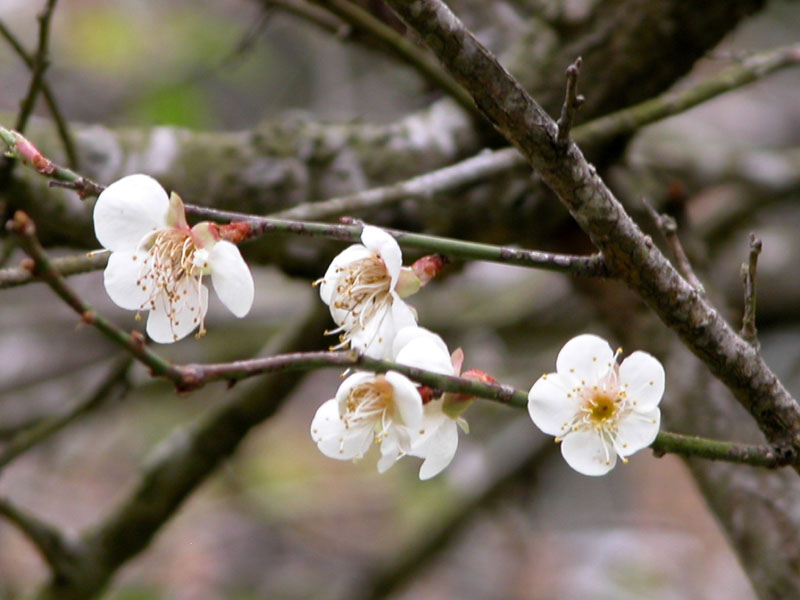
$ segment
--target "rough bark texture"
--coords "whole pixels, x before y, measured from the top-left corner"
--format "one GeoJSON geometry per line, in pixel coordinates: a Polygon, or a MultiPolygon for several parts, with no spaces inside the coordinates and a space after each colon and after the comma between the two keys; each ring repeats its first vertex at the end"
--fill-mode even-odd
{"type": "MultiPolygon", "coordinates": [[[[261,214],[402,179],[449,164],[499,140],[493,131],[477,125],[450,100],[444,100],[388,126],[319,123],[307,117],[293,116],[260,125],[252,131],[201,133],[165,127],[148,130],[112,130],[97,125],[75,127],[84,174],[105,183],[136,171],[149,172],[190,202],[261,214]]],[[[486,66],[467,42],[431,35],[425,40],[475,87],[484,87],[489,116],[522,149],[628,281],[734,391],[776,442],[796,443],[800,425],[795,404],[753,350],[732,334],[724,323],[677,275],[612,202],[613,198],[574,147],[566,154],[555,143],[554,128],[531,107],[520,90],[501,78],[480,79],[486,66]],[[522,131],[538,132],[515,139],[522,131]]],[[[744,17],[764,5],[762,0],[713,1],[702,6],[683,0],[617,0],[600,3],[591,20],[561,32],[526,12],[525,2],[514,3],[520,21],[511,29],[501,27],[480,2],[470,5],[474,23],[489,24],[483,37],[494,50],[506,49],[506,64],[552,115],[563,99],[563,70],[579,53],[585,58],[580,91],[588,96],[581,120],[642,100],[670,86],[744,17]],[[511,32],[516,37],[507,49],[501,40],[511,32]]],[[[85,538],[91,549],[71,580],[54,579],[39,597],[47,600],[89,598],[97,595],[120,565],[143,549],[190,492],[233,450],[251,427],[271,414],[295,376],[285,375],[266,398],[263,388],[209,417],[188,433],[177,432],[165,455],[145,469],[141,483],[124,507],[85,538]]],[[[759,593],[766,598],[786,598],[798,594],[798,542],[791,534],[799,530],[800,518],[789,500],[797,497],[797,478],[789,471],[774,474],[740,467],[697,462],[691,465],[704,493],[729,534],[759,593]]],[[[564,210],[537,201],[541,191],[532,184],[526,169],[512,177],[504,176],[433,202],[418,202],[368,216],[376,222],[480,240],[550,240],[563,230],[564,210]]],[[[46,243],[94,247],[89,208],[70,192],[48,188],[42,178],[17,168],[12,185],[0,191],[0,199],[31,213],[46,243]]],[[[317,273],[321,254],[304,243],[270,241],[251,249],[252,255],[296,273],[317,273]]],[[[54,129],[39,121],[26,133],[47,154],[60,159],[54,129]]],[[[727,432],[733,418],[727,409],[709,414],[702,433],[727,432]]],[[[671,420],[682,431],[699,418],[695,412],[671,420]]],[[[605,149],[590,149],[592,160],[606,163],[605,149]]],[[[420,2],[397,3],[399,10],[423,6],[420,2]]]]}

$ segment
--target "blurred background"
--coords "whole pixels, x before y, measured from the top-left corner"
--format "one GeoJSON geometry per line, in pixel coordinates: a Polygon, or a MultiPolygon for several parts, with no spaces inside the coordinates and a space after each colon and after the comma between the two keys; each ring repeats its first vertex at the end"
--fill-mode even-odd
{"type": "MultiPolygon", "coordinates": [[[[309,374],[273,417],[253,430],[236,453],[188,499],[149,547],[120,571],[103,597],[116,600],[252,600],[266,598],[358,598],[368,589],[391,598],[695,599],[753,600],[754,591],[682,460],[643,451],[602,479],[585,478],[566,467],[552,441],[538,434],[525,413],[479,400],[465,414],[472,430],[461,438],[454,464],[431,482],[418,481],[419,461],[410,457],[378,476],[373,453],[357,464],[326,459],[311,441],[308,428],[316,408],[335,393],[340,374],[325,370],[309,374]]],[[[151,2],[74,0],[57,4],[47,78],[68,121],[123,129],[173,125],[197,131],[246,131],[265,121],[303,113],[323,121],[391,123],[439,97],[409,69],[347,36],[333,34],[270,3],[239,0],[151,2]]],[[[639,132],[607,172],[611,183],[628,199],[678,183],[692,199],[684,223],[702,241],[690,248],[714,297],[730,306],[733,323],[741,313],[740,263],[747,257],[747,232],[755,230],[765,243],[759,266],[759,334],[766,359],[793,394],[800,394],[799,257],[797,197],[800,189],[800,71],[790,69],[639,132]]],[[[227,403],[234,394],[219,383],[182,396],[135,364],[126,373],[126,384],[66,429],[2,468],[0,494],[73,535],[98,523],[130,491],[143,464],[159,443],[202,413],[227,403]]],[[[597,298],[577,289],[566,276],[491,264],[458,265],[411,299],[424,326],[441,333],[451,349],[464,348],[467,368],[481,368],[507,383],[526,390],[544,372],[554,370],[557,351],[570,337],[590,330],[618,344],[614,328],[598,318],[597,298]]],[[[6,443],[23,428],[67,411],[89,397],[119,364],[120,356],[94,331],[80,324],[42,283],[0,291],[0,433],[6,443]]],[[[156,349],[174,361],[221,361],[249,356],[321,303],[307,278],[291,277],[271,265],[255,265],[256,305],[245,321],[237,321],[212,300],[207,337],[156,349]]],[[[800,7],[791,2],[773,2],[730,34],[676,86],[685,87],[730,65],[741,54],[798,40],[800,7]]],[[[0,519],[0,599],[25,597],[44,581],[48,570],[33,547],[8,523],[0,519]]],[[[0,40],[0,124],[10,126],[31,74],[7,45],[0,40]]],[[[35,48],[39,1],[0,0],[0,20],[30,49],[35,48]]],[[[70,282],[93,306],[127,329],[136,326],[131,313],[116,308],[105,295],[100,272],[71,277],[70,282]]],[[[541,15],[579,20],[588,4],[541,2],[541,15]]],[[[16,264],[21,255],[15,252],[4,266],[16,264]]],[[[607,282],[605,294],[623,293],[607,282]]]]}

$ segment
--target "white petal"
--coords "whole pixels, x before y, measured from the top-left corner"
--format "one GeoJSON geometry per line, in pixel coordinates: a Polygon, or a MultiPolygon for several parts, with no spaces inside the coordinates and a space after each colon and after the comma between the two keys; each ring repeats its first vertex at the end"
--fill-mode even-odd
{"type": "Polygon", "coordinates": [[[619,424],[616,438],[618,450],[622,456],[628,456],[652,444],[658,433],[660,425],[660,411],[657,407],[645,413],[633,412],[621,420],[619,424]]]}
{"type": "Polygon", "coordinates": [[[571,381],[557,373],[550,373],[539,378],[532,387],[528,396],[528,409],[530,417],[536,426],[545,433],[554,436],[562,436],[570,430],[571,422],[579,412],[580,400],[570,386],[571,381]]]}
{"type": "Polygon", "coordinates": [[[317,411],[312,421],[311,428],[311,435],[321,452],[327,456],[341,460],[349,460],[361,457],[369,448],[373,437],[373,431],[371,427],[353,428],[347,428],[340,416],[337,399],[331,399],[322,404],[317,411]]]}
{"type": "Polygon", "coordinates": [[[394,290],[399,276],[402,265],[402,252],[396,240],[390,235],[378,227],[368,225],[363,228],[361,238],[362,242],[366,248],[377,254],[384,262],[391,279],[391,289],[394,290]]]}
{"type": "Polygon", "coordinates": [[[665,373],[662,365],[657,359],[645,352],[639,351],[633,353],[622,362],[619,369],[619,377],[621,389],[625,391],[629,400],[635,403],[636,410],[643,412],[650,411],[658,405],[662,398],[665,387],[665,373]]]}
{"type": "Polygon", "coordinates": [[[599,434],[592,431],[581,430],[568,434],[561,443],[561,449],[562,455],[570,467],[582,474],[592,476],[597,476],[606,474],[613,468],[616,462],[616,453],[613,448],[604,443],[599,434]]]}
{"type": "Polygon", "coordinates": [[[393,342],[398,330],[416,324],[416,317],[412,309],[403,301],[395,297],[389,309],[376,315],[366,323],[364,328],[353,335],[351,339],[351,347],[363,354],[372,358],[385,359],[391,357],[393,342]]]}
{"type": "Polygon", "coordinates": [[[606,341],[596,335],[584,334],[573,338],[566,343],[559,353],[556,364],[557,372],[562,376],[567,375],[573,378],[579,383],[585,381],[589,386],[596,382],[609,371],[614,362],[614,353],[606,341]]]}
{"type": "Polygon", "coordinates": [[[396,357],[403,347],[413,341],[419,338],[429,338],[431,342],[436,344],[441,348],[443,352],[449,352],[448,348],[440,336],[425,328],[416,325],[412,325],[403,328],[398,331],[395,337],[392,351],[392,355],[396,357]]]}
{"type": "MultiPolygon", "coordinates": [[[[446,375],[454,375],[454,368],[450,354],[446,346],[439,336],[428,332],[428,335],[418,336],[405,343],[395,357],[395,362],[409,366],[424,369],[446,375]]],[[[405,332],[414,328],[407,327],[400,331],[405,332]]],[[[399,345],[395,343],[395,348],[399,345]]]]}
{"type": "Polygon", "coordinates": [[[412,429],[418,428],[421,424],[423,420],[423,406],[421,397],[418,392],[415,384],[403,375],[397,372],[389,371],[385,375],[388,382],[391,383],[394,389],[394,402],[403,424],[412,429]]]}
{"type": "Polygon", "coordinates": [[[142,276],[146,273],[145,264],[147,257],[145,252],[127,251],[117,251],[111,253],[104,274],[104,286],[110,298],[116,305],[129,310],[149,310],[147,303],[152,290],[150,281],[142,276]],[[146,286],[144,290],[137,282],[146,286]]]}
{"type": "Polygon", "coordinates": [[[182,300],[174,307],[175,313],[172,320],[167,316],[168,304],[165,293],[160,294],[155,301],[156,306],[149,314],[146,330],[151,339],[158,343],[171,343],[179,340],[191,333],[199,325],[207,310],[208,302],[208,290],[206,286],[201,284],[198,288],[197,279],[189,278],[183,280],[177,290],[177,294],[182,300]]]}
{"type": "Polygon", "coordinates": [[[158,182],[146,175],[138,174],[125,177],[112,184],[101,193],[95,205],[93,214],[95,234],[102,246],[113,251],[135,249],[141,240],[149,233],[166,227],[166,216],[169,206],[167,194],[158,182]]]}
{"type": "Polygon", "coordinates": [[[373,373],[367,372],[357,372],[345,379],[340,385],[336,393],[335,399],[337,400],[341,414],[345,413],[348,396],[352,389],[363,383],[374,381],[377,376],[373,373]]]}
{"type": "Polygon", "coordinates": [[[216,293],[225,306],[236,316],[240,318],[245,316],[252,306],[254,298],[254,282],[250,271],[236,246],[228,241],[218,241],[209,252],[209,263],[211,270],[211,278],[216,293]]]}
{"type": "Polygon", "coordinates": [[[451,419],[442,412],[442,400],[436,400],[425,405],[425,416],[421,429],[423,433],[412,442],[411,454],[425,459],[419,473],[420,479],[425,480],[435,476],[450,464],[456,452],[458,443],[458,428],[456,420],[451,419]]]}
{"type": "Polygon", "coordinates": [[[334,294],[336,292],[339,278],[342,274],[339,270],[354,262],[373,256],[373,252],[369,250],[361,244],[356,244],[350,246],[340,253],[333,259],[321,281],[319,290],[321,299],[325,304],[330,305],[334,294]]]}
{"type": "Polygon", "coordinates": [[[396,433],[391,429],[381,442],[381,457],[378,462],[377,467],[380,474],[384,473],[400,458],[406,454],[402,449],[396,433]]]}

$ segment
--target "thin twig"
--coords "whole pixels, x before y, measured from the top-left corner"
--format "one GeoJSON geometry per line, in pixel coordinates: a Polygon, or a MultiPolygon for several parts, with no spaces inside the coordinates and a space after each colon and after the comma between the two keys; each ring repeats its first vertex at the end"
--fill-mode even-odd
{"type": "Polygon", "coordinates": [[[757,330],[755,322],[756,318],[757,290],[757,265],[758,257],[762,249],[762,241],[751,232],[750,235],[750,247],[748,263],[742,263],[741,276],[744,288],[744,312],[740,336],[758,350],[760,345],[757,335],[757,330]]]}
{"type": "MultiPolygon", "coordinates": [[[[60,110],[54,94],[44,77],[41,79],[41,92],[53,119],[58,133],[64,147],[68,166],[74,169],[79,168],[79,159],[69,127],[60,110]]],[[[20,42],[5,25],[1,20],[0,23],[0,33],[7,41],[30,70],[34,68],[34,60],[26,51],[20,42]]]]}
{"type": "Polygon", "coordinates": [[[514,148],[506,148],[501,150],[492,151],[486,150],[460,162],[393,184],[369,189],[351,195],[334,198],[318,202],[307,202],[270,215],[274,217],[304,220],[321,220],[347,214],[353,215],[368,210],[387,206],[407,199],[424,200],[431,200],[439,194],[502,174],[513,168],[525,167],[524,160],[514,148]]]}
{"type": "Polygon", "coordinates": [[[10,462],[36,445],[46,440],[54,435],[83,415],[92,411],[117,395],[125,392],[129,385],[126,377],[133,359],[126,356],[115,364],[95,391],[69,411],[63,415],[42,420],[29,429],[20,432],[7,442],[0,456],[0,471],[10,462]]]}
{"type": "Polygon", "coordinates": [[[671,251],[675,260],[677,269],[690,285],[701,295],[705,295],[705,289],[702,283],[696,275],[684,250],[677,233],[677,221],[670,215],[665,213],[659,214],[647,199],[643,197],[642,202],[671,251]]]}
{"type": "MultiPolygon", "coordinates": [[[[104,268],[107,264],[109,253],[104,252],[85,253],[52,259],[50,263],[54,270],[63,277],[99,270],[104,268]]],[[[20,266],[0,269],[0,289],[15,287],[39,281],[32,271],[29,264],[24,263],[20,266]]],[[[7,238],[13,241],[14,238],[7,238]]]]}
{"type": "Polygon", "coordinates": [[[29,514],[6,499],[0,499],[0,514],[17,527],[32,543],[42,556],[45,561],[51,568],[55,577],[66,575],[74,570],[77,545],[68,542],[60,531],[53,526],[48,524],[29,514]]]}
{"type": "Polygon", "coordinates": [[[30,141],[17,131],[6,129],[0,126],[0,140],[6,145],[6,155],[15,158],[19,158],[24,164],[32,167],[40,174],[52,180],[49,185],[69,188],[76,191],[81,198],[85,198],[99,195],[106,187],[55,163],[41,153],[30,141]]]}
{"type": "Polygon", "coordinates": [[[387,47],[391,53],[420,73],[423,77],[446,93],[471,114],[482,118],[471,97],[439,64],[431,54],[360,7],[355,3],[348,0],[310,0],[316,4],[325,8],[358,31],[362,31],[387,47]]]}
{"type": "Polygon", "coordinates": [[[15,129],[22,133],[33,110],[41,85],[44,72],[49,65],[48,59],[50,23],[55,6],[57,0],[48,0],[44,9],[37,17],[39,24],[39,36],[37,49],[33,57],[31,78],[28,90],[22,102],[15,129]]]}
{"type": "Polygon", "coordinates": [[[577,94],[577,86],[580,69],[582,62],[582,58],[578,57],[566,70],[565,74],[567,82],[566,85],[565,97],[560,116],[557,122],[558,130],[557,139],[559,144],[563,146],[567,144],[575,115],[585,100],[584,96],[577,94]]]}
{"type": "Polygon", "coordinates": [[[93,326],[115,344],[128,352],[136,359],[150,368],[152,375],[164,377],[174,383],[179,389],[183,380],[181,374],[174,370],[171,364],[147,348],[144,337],[140,332],[127,333],[100,314],[78,296],[67,284],[63,277],[53,266],[36,237],[36,229],[34,223],[25,213],[18,211],[6,225],[7,230],[17,236],[21,247],[32,260],[31,273],[40,278],[68,305],[79,314],[83,322],[93,326]]]}
{"type": "MultiPolygon", "coordinates": [[[[351,368],[376,372],[396,371],[405,375],[414,381],[443,392],[454,392],[496,401],[520,409],[528,407],[528,393],[507,385],[486,383],[460,377],[450,376],[400,364],[386,360],[380,360],[360,355],[353,351],[319,351],[287,354],[225,363],[176,365],[174,369],[183,375],[186,389],[191,389],[215,381],[235,381],[268,373],[335,367],[351,368]]],[[[711,440],[662,432],[652,446],[655,451],[696,455],[716,460],[761,466],[774,467],[800,463],[798,456],[793,453],[780,452],[772,445],[751,445],[711,440]]]]}
{"type": "MultiPolygon", "coordinates": [[[[588,277],[606,277],[607,273],[602,258],[598,255],[579,256],[558,254],[478,243],[413,233],[389,229],[384,230],[397,239],[399,245],[438,253],[454,258],[469,260],[481,260],[541,269],[588,277]]],[[[349,242],[358,242],[364,225],[318,223],[263,217],[196,206],[186,204],[186,213],[220,221],[233,221],[222,233],[223,238],[236,243],[259,237],[267,233],[284,233],[314,237],[320,237],[349,242]]]]}
{"type": "Polygon", "coordinates": [[[346,38],[350,30],[350,26],[343,22],[328,11],[310,3],[306,0],[262,0],[266,9],[276,8],[310,23],[328,33],[342,39],[346,38]]]}

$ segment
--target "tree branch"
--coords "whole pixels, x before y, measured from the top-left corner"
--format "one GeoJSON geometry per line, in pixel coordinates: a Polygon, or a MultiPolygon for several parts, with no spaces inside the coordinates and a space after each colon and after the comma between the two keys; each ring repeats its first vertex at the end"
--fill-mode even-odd
{"type": "MultiPolygon", "coordinates": [[[[59,108],[58,104],[52,91],[46,80],[42,76],[41,85],[41,92],[53,119],[60,138],[63,144],[65,153],[67,158],[67,163],[70,168],[79,168],[78,158],[74,143],[68,126],[59,108]]],[[[1,20],[0,22],[0,35],[5,38],[9,44],[21,59],[31,71],[35,67],[33,57],[29,56],[19,41],[1,20]]]]}
{"type": "Polygon", "coordinates": [[[56,0],[48,0],[44,10],[37,16],[39,23],[39,34],[37,50],[32,60],[31,77],[29,88],[22,102],[15,128],[18,132],[23,132],[34,107],[42,82],[43,75],[49,64],[48,59],[50,23],[53,12],[55,8],[56,0]]]}
{"type": "Polygon", "coordinates": [[[66,283],[63,277],[53,266],[37,239],[35,224],[23,213],[18,211],[11,220],[6,223],[6,229],[17,236],[21,247],[32,260],[31,273],[40,278],[69,306],[80,315],[82,321],[96,328],[111,341],[128,352],[135,358],[150,368],[152,375],[165,377],[180,387],[182,376],[175,371],[171,364],[147,348],[144,337],[141,333],[128,334],[116,326],[79,297],[66,283]]]}
{"type": "Polygon", "coordinates": [[[800,407],[756,351],[736,334],[718,313],[680,275],[631,219],[573,142],[565,152],[558,149],[556,124],[445,5],[437,0],[418,0],[412,3],[401,0],[387,0],[401,17],[421,35],[455,77],[473,96],[478,106],[490,120],[522,153],[607,259],[613,272],[630,286],[734,394],[749,411],[772,443],[800,448],[800,407]]]}
{"type": "Polygon", "coordinates": [[[334,14],[355,29],[366,33],[388,48],[391,53],[416,71],[432,84],[446,93],[465,110],[475,116],[481,117],[470,95],[445,71],[439,65],[434,57],[416,44],[349,0],[309,0],[334,14]]]}
{"type": "Polygon", "coordinates": [[[29,514],[6,499],[0,499],[0,514],[17,527],[33,544],[51,569],[54,577],[58,578],[71,576],[75,571],[78,562],[77,557],[80,550],[80,546],[67,541],[59,530],[29,514]]]}
{"type": "Polygon", "coordinates": [[[742,265],[741,274],[744,287],[744,314],[740,333],[741,337],[749,343],[758,351],[760,345],[758,341],[756,323],[755,325],[756,313],[757,289],[756,283],[757,265],[758,257],[762,248],[762,243],[760,239],[756,238],[755,234],[750,233],[750,247],[748,263],[742,265]]]}
{"type": "MultiPolygon", "coordinates": [[[[180,507],[182,503],[222,462],[233,454],[241,441],[252,428],[273,416],[288,395],[301,380],[303,372],[278,374],[268,379],[244,388],[240,394],[202,416],[193,424],[176,430],[155,449],[143,468],[139,481],[130,493],[104,521],[82,536],[83,556],[92,560],[92,568],[84,571],[79,578],[65,579],[53,578],[37,595],[38,600],[87,600],[96,596],[105,586],[119,567],[146,547],[155,535],[180,507]]],[[[322,344],[319,334],[330,315],[316,304],[314,309],[294,327],[289,327],[269,343],[265,351],[269,353],[307,350],[322,344]]]]}
{"type": "Polygon", "coordinates": [[[20,432],[8,441],[0,455],[0,472],[13,460],[36,445],[46,440],[63,429],[83,415],[92,411],[108,401],[117,394],[122,394],[128,389],[129,383],[126,378],[132,361],[131,357],[126,356],[116,363],[98,387],[89,396],[63,415],[42,420],[31,427],[20,432]]]}

